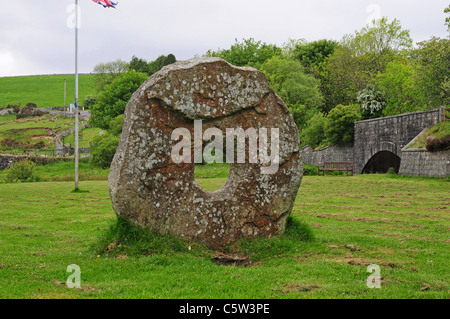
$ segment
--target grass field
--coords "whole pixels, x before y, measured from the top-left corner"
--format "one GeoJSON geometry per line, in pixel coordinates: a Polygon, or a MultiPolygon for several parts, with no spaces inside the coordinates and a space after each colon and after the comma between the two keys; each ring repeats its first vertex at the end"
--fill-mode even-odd
{"type": "MultiPolygon", "coordinates": [[[[97,136],[101,129],[99,128],[88,128],[81,130],[79,133],[79,147],[89,147],[95,136],[97,136]]],[[[74,138],[74,134],[70,134],[64,138],[64,142],[65,144],[69,144],[73,146],[75,145],[74,138]]]]}
{"type": "MultiPolygon", "coordinates": [[[[7,114],[0,117],[0,153],[22,152],[27,144],[27,148],[35,149],[34,145],[42,141],[45,143],[44,149],[49,150],[55,150],[54,134],[55,134],[74,127],[75,123],[74,118],[56,117],[47,113],[44,116],[16,119],[16,114],[7,114]],[[12,148],[1,142],[5,139],[10,139],[15,141],[19,147],[12,148]]],[[[88,128],[80,131],[80,137],[79,142],[80,147],[89,147],[90,143],[100,130],[99,128],[88,128]]],[[[69,144],[74,145],[74,133],[63,138],[65,144],[69,144]]],[[[80,121],[81,126],[86,121],[80,121]]]]}
{"type": "MultiPolygon", "coordinates": [[[[280,237],[240,242],[228,248],[228,252],[244,253],[249,259],[245,266],[225,266],[211,262],[214,252],[197,243],[184,243],[171,238],[150,237],[132,242],[130,238],[114,237],[117,224],[108,193],[107,181],[82,181],[80,186],[84,193],[72,193],[73,182],[46,182],[31,184],[0,184],[0,298],[305,298],[450,298],[449,259],[450,201],[448,180],[420,178],[405,178],[388,175],[357,175],[353,177],[337,176],[304,176],[292,214],[296,225],[303,225],[300,232],[310,230],[312,235],[299,237],[299,231],[280,237]],[[368,264],[378,264],[381,270],[381,289],[369,289],[366,284],[368,264]],[[69,289],[65,284],[68,276],[67,267],[76,263],[81,269],[81,289],[69,289]]],[[[203,178],[201,187],[215,189],[223,185],[226,178],[203,178]]]]}
{"type": "MultiPolygon", "coordinates": [[[[6,106],[10,104],[14,104],[24,106],[30,102],[36,103],[38,107],[43,107],[64,106],[64,78],[67,82],[66,91],[66,105],[73,103],[75,94],[75,75],[38,75],[36,76],[0,77],[0,106],[6,106]]],[[[96,95],[93,79],[93,75],[89,74],[79,74],[79,99],[82,103],[87,95],[91,94],[96,95]]]]}
{"type": "MultiPolygon", "coordinates": [[[[0,143],[5,139],[10,139],[22,145],[30,145],[30,148],[34,148],[33,145],[41,141],[45,142],[45,149],[55,149],[54,137],[50,132],[60,132],[68,129],[74,126],[75,122],[73,118],[67,118],[61,117],[56,119],[51,115],[45,115],[38,117],[25,118],[21,119],[16,119],[16,114],[8,114],[0,117],[0,143]]],[[[12,148],[2,144],[0,146],[0,152],[20,151],[22,148],[16,146],[12,148]]]]}

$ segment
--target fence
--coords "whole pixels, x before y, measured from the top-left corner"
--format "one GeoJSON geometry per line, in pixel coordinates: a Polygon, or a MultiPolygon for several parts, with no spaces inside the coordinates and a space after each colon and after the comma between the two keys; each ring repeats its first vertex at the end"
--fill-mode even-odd
{"type": "Polygon", "coordinates": [[[442,107],[442,120],[443,122],[450,121],[450,107],[442,107]]]}
{"type": "MultiPolygon", "coordinates": [[[[19,160],[28,159],[38,164],[44,165],[50,163],[58,161],[74,161],[74,155],[67,152],[61,152],[61,150],[35,149],[31,149],[22,151],[17,151],[1,152],[0,157],[7,157],[13,159],[15,161],[19,160]]],[[[80,149],[80,160],[85,162],[89,161],[89,149],[80,149]]]]}

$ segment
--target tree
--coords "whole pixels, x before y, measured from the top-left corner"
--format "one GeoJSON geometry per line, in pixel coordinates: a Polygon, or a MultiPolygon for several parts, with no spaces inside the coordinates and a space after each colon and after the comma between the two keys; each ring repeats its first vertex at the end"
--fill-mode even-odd
{"type": "Polygon", "coordinates": [[[352,143],[354,140],[354,123],[361,119],[360,108],[356,103],[352,105],[339,105],[332,109],[327,116],[327,118],[324,129],[325,136],[327,139],[327,141],[333,144],[343,144],[352,143]]]}
{"type": "MultiPolygon", "coordinates": [[[[450,17],[446,17],[445,22],[446,27],[447,25],[447,30],[450,34],[450,17]]],[[[449,14],[450,14],[450,3],[447,8],[446,6],[445,10],[444,8],[444,13],[449,14]]]]}
{"type": "Polygon", "coordinates": [[[433,37],[429,40],[418,43],[418,48],[412,53],[415,55],[417,62],[417,70],[418,86],[421,90],[423,102],[423,109],[431,109],[450,104],[450,93],[449,89],[450,73],[449,64],[450,66],[450,39],[441,39],[437,37],[433,37]]]}
{"type": "Polygon", "coordinates": [[[133,69],[138,72],[143,73],[150,75],[150,71],[149,64],[145,59],[138,58],[135,56],[133,56],[129,64],[129,69],[133,69]]]}
{"type": "Polygon", "coordinates": [[[305,68],[309,69],[318,66],[326,61],[330,55],[334,52],[337,47],[338,43],[336,41],[323,39],[321,40],[315,41],[307,43],[296,44],[295,48],[293,51],[293,58],[299,60],[305,68]]]}
{"type": "Polygon", "coordinates": [[[358,56],[369,54],[379,56],[391,53],[396,54],[412,47],[412,40],[410,36],[409,30],[403,29],[398,19],[395,19],[389,24],[386,16],[380,19],[374,21],[370,24],[368,24],[359,31],[357,31],[353,34],[345,35],[341,41],[343,45],[351,49],[358,56]]]}
{"type": "Polygon", "coordinates": [[[319,81],[314,76],[305,73],[304,68],[299,61],[289,59],[278,56],[275,56],[268,60],[261,66],[261,70],[265,73],[269,84],[274,90],[283,100],[292,112],[296,123],[299,128],[303,128],[307,120],[317,113],[323,103],[323,99],[319,87],[319,81]]]}
{"type": "Polygon", "coordinates": [[[417,81],[416,70],[412,61],[405,59],[397,59],[388,63],[385,72],[378,74],[375,82],[377,86],[383,93],[386,103],[385,107],[382,111],[382,115],[386,116],[399,114],[423,109],[423,105],[420,95],[420,90],[417,85],[417,81]]]}
{"type": "Polygon", "coordinates": [[[326,121],[326,117],[320,111],[307,121],[305,128],[301,131],[300,138],[302,145],[308,145],[312,148],[318,147],[325,139],[325,135],[324,130],[326,121]]]}
{"type": "Polygon", "coordinates": [[[150,76],[157,72],[165,66],[176,62],[176,59],[174,55],[173,54],[169,54],[168,56],[163,55],[159,56],[156,60],[149,63],[149,74],[150,76]]]}
{"type": "Polygon", "coordinates": [[[90,123],[94,126],[96,126],[106,130],[109,126],[109,122],[117,116],[124,113],[125,107],[132,95],[142,84],[148,77],[147,74],[137,72],[133,69],[123,73],[110,84],[106,85],[105,89],[98,95],[97,103],[91,107],[91,112],[90,123]]]}
{"type": "Polygon", "coordinates": [[[345,35],[336,49],[329,59],[324,77],[327,78],[327,86],[329,93],[327,103],[336,105],[339,104],[350,104],[356,102],[357,92],[366,88],[369,84],[373,84],[376,77],[379,73],[383,73],[387,64],[412,47],[412,39],[410,38],[409,31],[402,28],[399,20],[394,19],[390,24],[385,16],[382,19],[376,20],[366,26],[353,34],[345,35]]]}
{"type": "Polygon", "coordinates": [[[94,75],[94,81],[97,92],[100,92],[106,85],[111,83],[124,72],[128,70],[130,64],[120,59],[110,62],[100,63],[95,66],[93,71],[94,75]]]}
{"type": "Polygon", "coordinates": [[[232,45],[230,49],[214,51],[208,50],[205,56],[215,57],[219,57],[236,66],[252,66],[257,68],[272,57],[277,55],[281,55],[282,49],[272,44],[267,44],[260,41],[256,41],[252,38],[248,39],[243,39],[243,42],[239,42],[235,38],[235,44],[232,45]]]}

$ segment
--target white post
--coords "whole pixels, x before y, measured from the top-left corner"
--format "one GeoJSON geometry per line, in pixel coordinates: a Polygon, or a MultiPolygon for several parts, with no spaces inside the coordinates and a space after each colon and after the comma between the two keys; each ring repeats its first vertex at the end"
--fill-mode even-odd
{"type": "Polygon", "coordinates": [[[64,79],[64,102],[63,107],[64,105],[64,109],[65,111],[66,101],[66,86],[67,88],[66,83],[66,79],[64,79]]]}
{"type": "Polygon", "coordinates": [[[78,26],[78,21],[79,7],[78,0],[75,0],[75,139],[75,190],[76,192],[79,188],[78,184],[79,180],[78,176],[79,174],[79,145],[78,141],[79,135],[78,124],[79,120],[78,111],[79,113],[78,102],[78,26]]]}

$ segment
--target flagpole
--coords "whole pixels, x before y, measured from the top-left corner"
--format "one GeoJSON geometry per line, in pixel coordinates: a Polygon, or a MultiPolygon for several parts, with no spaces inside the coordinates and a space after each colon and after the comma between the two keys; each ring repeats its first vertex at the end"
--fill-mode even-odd
{"type": "Polygon", "coordinates": [[[78,174],[79,176],[79,130],[78,126],[79,118],[78,111],[79,113],[78,100],[78,29],[79,27],[78,22],[79,16],[78,18],[79,10],[79,0],[75,0],[75,104],[75,146],[75,191],[80,190],[78,185],[79,181],[78,174]]]}

